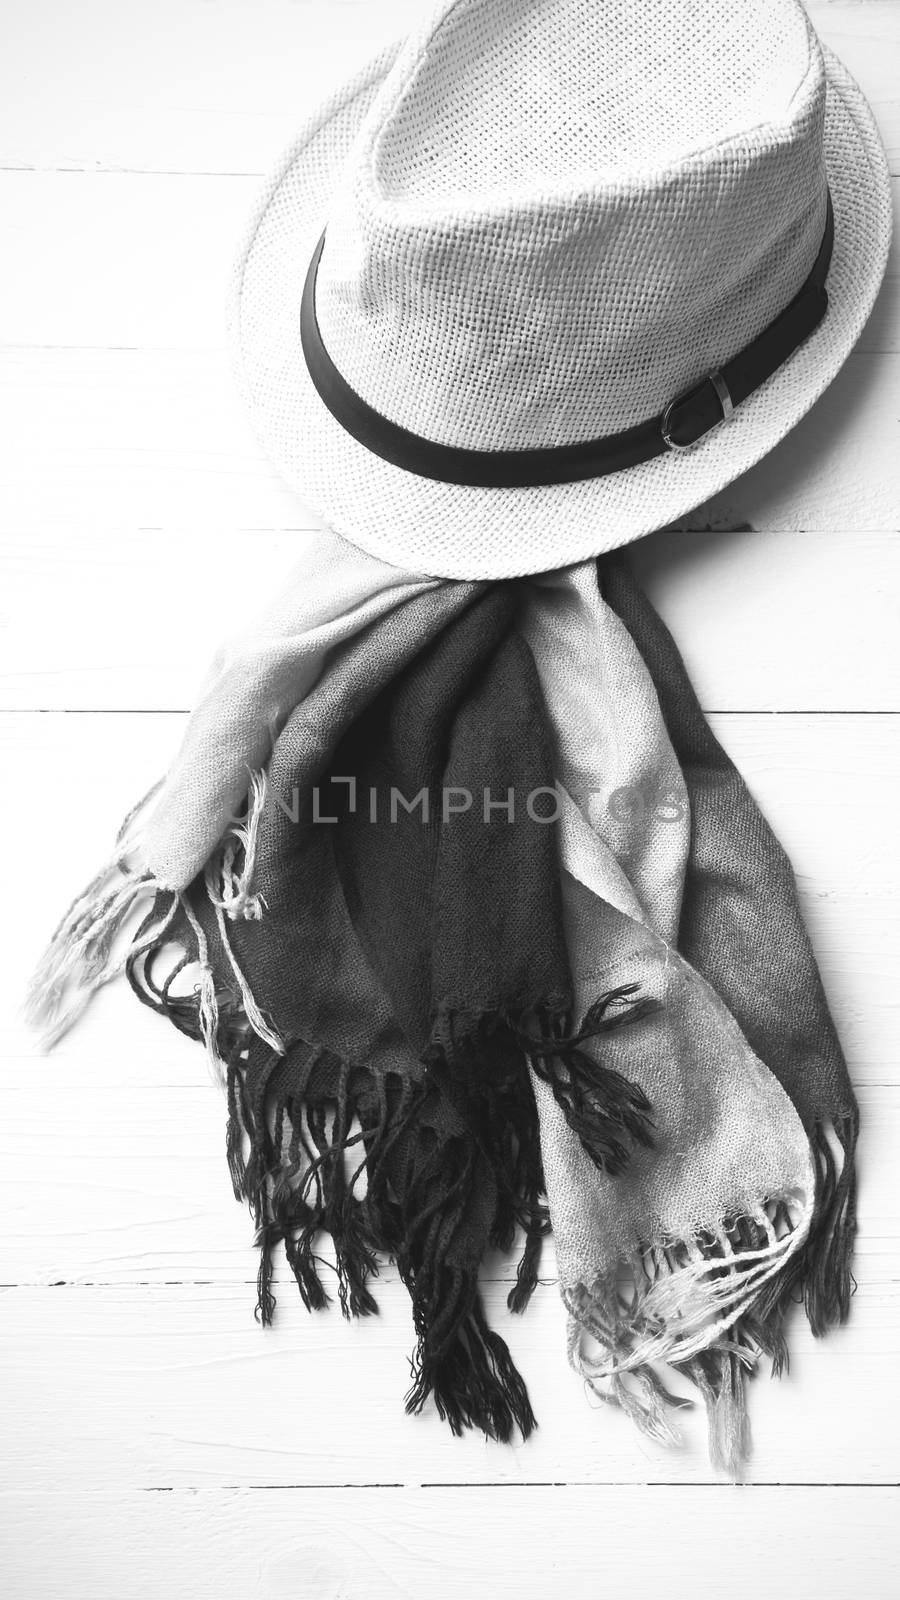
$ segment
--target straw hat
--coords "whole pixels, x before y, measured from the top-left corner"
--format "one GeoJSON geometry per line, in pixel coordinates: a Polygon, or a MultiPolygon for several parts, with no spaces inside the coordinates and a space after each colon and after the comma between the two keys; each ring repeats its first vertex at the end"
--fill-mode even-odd
{"type": "Polygon", "coordinates": [[[265,189],[239,262],[230,310],[240,382],[264,448],[310,508],[349,540],[390,562],[435,576],[498,579],[582,561],[675,520],[748,469],[796,424],[835,375],[860,334],[884,272],[891,228],[888,170],[868,105],[845,69],[819,42],[798,0],[449,0],[401,46],[387,50],[312,118],[265,189]]]}

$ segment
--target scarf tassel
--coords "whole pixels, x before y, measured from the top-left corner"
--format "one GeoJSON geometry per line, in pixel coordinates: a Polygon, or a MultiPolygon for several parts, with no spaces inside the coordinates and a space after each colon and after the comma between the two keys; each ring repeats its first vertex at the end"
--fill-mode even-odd
{"type": "Polygon", "coordinates": [[[508,1309],[516,1315],[524,1312],[538,1284],[538,1275],[544,1240],[550,1233],[551,1227],[549,1212],[545,1204],[535,1200],[525,1226],[524,1243],[516,1275],[516,1281],[507,1298],[508,1309]]]}
{"type": "Polygon", "coordinates": [[[619,1175],[627,1165],[634,1145],[653,1148],[653,1124],[650,1104],[641,1088],[579,1048],[584,1042],[637,1023],[659,1007],[652,997],[639,995],[637,984],[627,984],[601,995],[590,1007],[579,1030],[573,1034],[569,1016],[539,1011],[541,1038],[533,1039],[526,1031],[519,1034],[533,1074],[549,1085],[568,1123],[594,1165],[611,1176],[619,1175]]]}
{"type": "Polygon", "coordinates": [[[141,867],[139,847],[142,823],[149,804],[161,787],[160,779],[126,815],[118,831],[112,855],[68,909],[58,925],[30,980],[25,999],[24,1016],[47,1051],[70,1029],[99,989],[118,976],[142,938],[146,948],[157,942],[177,914],[178,897],[165,891],[151,872],[141,867]],[[128,926],[149,905],[151,910],[123,953],[119,944],[128,926]]]}
{"type": "Polygon", "coordinates": [[[685,1371],[700,1392],[706,1407],[708,1427],[708,1449],[711,1463],[733,1479],[737,1479],[751,1452],[751,1437],[746,1388],[748,1378],[753,1372],[753,1357],[738,1345],[732,1349],[723,1344],[703,1352],[686,1365],[685,1371]]]}
{"type": "Polygon", "coordinates": [[[667,1392],[653,1370],[653,1363],[665,1363],[690,1377],[705,1400],[708,1415],[711,1459],[735,1476],[750,1447],[744,1381],[760,1349],[777,1357],[784,1345],[780,1322],[784,1297],[813,1226],[812,1196],[804,1204],[787,1194],[692,1237],[645,1247],[621,1267],[631,1280],[631,1289],[623,1288],[620,1271],[605,1274],[591,1286],[581,1285],[564,1295],[569,1316],[568,1347],[570,1364],[598,1396],[624,1410],[649,1436],[663,1443],[677,1440],[666,1412],[687,1402],[667,1392]]]}
{"type": "MultiPolygon", "coordinates": [[[[750,1454],[751,1442],[746,1383],[753,1370],[753,1356],[733,1340],[721,1341],[683,1365],[672,1363],[674,1371],[683,1371],[699,1391],[707,1412],[708,1448],[711,1464],[736,1480],[750,1454]]],[[[693,1409],[694,1401],[667,1389],[652,1366],[641,1365],[622,1372],[615,1370],[601,1382],[600,1363],[596,1367],[586,1359],[580,1347],[584,1331],[578,1319],[570,1316],[568,1326],[569,1361],[599,1400],[623,1412],[648,1438],[665,1447],[683,1446],[683,1436],[672,1420],[672,1412],[693,1409]]]]}
{"type": "MultiPolygon", "coordinates": [[[[526,1388],[503,1339],[488,1327],[480,1302],[477,1267],[464,1247],[471,1220],[472,1203],[479,1193],[484,1157],[475,1140],[463,1133],[441,1141],[433,1129],[419,1122],[406,1141],[399,1178],[395,1169],[393,1185],[401,1197],[392,1249],[400,1275],[409,1290],[418,1342],[411,1366],[413,1381],[405,1402],[408,1413],[419,1413],[430,1396],[455,1435],[471,1427],[500,1442],[508,1442],[516,1428],[526,1439],[536,1425],[526,1388]]],[[[527,1241],[523,1262],[529,1254],[527,1241]]]]}
{"type": "MultiPolygon", "coordinates": [[[[652,1108],[641,1088],[579,1048],[586,1041],[640,1021],[659,1006],[653,998],[639,995],[636,983],[605,992],[592,1004],[580,1028],[573,1032],[570,1011],[560,1003],[543,1002],[517,1014],[491,1009],[475,1016],[446,1005],[439,1007],[422,1060],[462,1110],[480,1104],[485,1114],[478,1122],[487,1129],[493,1165],[508,1192],[519,1190],[519,1166],[505,1159],[493,1130],[506,1128],[512,1119],[520,1133],[521,1070],[528,1067],[551,1089],[567,1121],[595,1166],[614,1177],[627,1167],[634,1145],[653,1148],[652,1108]]],[[[532,1136],[538,1164],[540,1148],[532,1136]]],[[[524,1151],[528,1136],[522,1136],[521,1147],[524,1151]]]]}
{"type": "MultiPolygon", "coordinates": [[[[133,989],[144,1002],[171,1018],[183,1033],[210,1046],[222,1066],[227,1105],[226,1155],[235,1197],[250,1204],[259,1256],[256,1317],[265,1326],[275,1315],[274,1262],[281,1244],[306,1309],[319,1310],[331,1300],[321,1275],[331,1264],[315,1253],[316,1238],[331,1234],[339,1304],[347,1318],[378,1312],[368,1281],[378,1273],[378,1255],[392,1256],[411,1295],[417,1340],[406,1410],[419,1412],[430,1397],[455,1434],[471,1426],[498,1440],[508,1440],[517,1428],[526,1438],[536,1424],[525,1386],[504,1341],[488,1327],[479,1301],[477,1274],[447,1265],[456,1232],[465,1227],[478,1152],[470,1138],[458,1135],[442,1141],[427,1122],[428,1082],[412,1085],[390,1072],[383,1080],[301,1040],[279,1053],[258,1035],[237,988],[216,988],[212,1039],[204,962],[209,960],[199,919],[182,904],[177,946],[170,924],[154,943],[142,928],[126,963],[133,989]],[[176,992],[176,980],[192,965],[200,967],[200,980],[192,994],[176,992]],[[355,1193],[364,1176],[365,1195],[355,1193]]],[[[511,1300],[521,1310],[535,1285],[541,1242],[550,1225],[535,1192],[534,1153],[516,1149],[519,1180],[529,1176],[530,1192],[516,1199],[507,1215],[527,1221],[525,1241],[511,1300]]]]}
{"type": "Polygon", "coordinates": [[[856,1150],[859,1131],[859,1115],[856,1107],[828,1123],[816,1123],[810,1141],[815,1173],[815,1204],[807,1238],[782,1277],[772,1282],[763,1292],[754,1311],[754,1335],[764,1352],[771,1356],[775,1376],[787,1370],[789,1363],[783,1325],[789,1308],[798,1301],[802,1301],[813,1336],[822,1338],[831,1327],[846,1323],[856,1285],[850,1268],[857,1230],[856,1201],[857,1197],[856,1150]],[[835,1144],[840,1152],[840,1167],[835,1152],[835,1144]]]}
{"type": "Polygon", "coordinates": [[[314,1050],[301,1041],[283,1056],[270,1054],[263,1064],[239,1064],[230,1074],[227,1148],[237,1198],[249,1201],[256,1227],[256,1242],[260,1252],[257,1317],[265,1325],[273,1320],[276,1299],[271,1289],[274,1252],[281,1243],[306,1310],[321,1310],[331,1302],[320,1271],[332,1265],[314,1251],[318,1237],[327,1233],[332,1239],[338,1299],[342,1313],[348,1319],[378,1312],[368,1281],[379,1273],[378,1251],[382,1243],[367,1200],[356,1193],[357,1181],[369,1158],[359,1159],[359,1150],[368,1133],[356,1123],[358,1104],[350,1088],[350,1070],[327,1052],[314,1050]],[[347,1164],[356,1167],[348,1177],[347,1164]]]}
{"type": "Polygon", "coordinates": [[[495,1441],[508,1442],[516,1429],[526,1440],[537,1426],[524,1381],[515,1366],[505,1341],[488,1327],[482,1308],[475,1275],[440,1266],[428,1278],[427,1299],[435,1298],[443,1307],[443,1316],[432,1326],[415,1307],[422,1304],[422,1281],[413,1276],[414,1315],[421,1330],[418,1348],[411,1365],[413,1382],[406,1398],[406,1412],[417,1415],[431,1397],[440,1416],[458,1437],[467,1428],[476,1428],[495,1441]],[[443,1338],[440,1333],[442,1321],[448,1325],[443,1338]]]}
{"type": "Polygon", "coordinates": [[[813,1334],[819,1337],[831,1326],[846,1322],[856,1285],[850,1268],[857,1229],[856,1201],[857,1189],[855,1157],[859,1128],[859,1114],[855,1108],[829,1125],[841,1151],[841,1168],[838,1172],[828,1127],[817,1125],[811,1142],[817,1171],[817,1196],[812,1230],[804,1256],[806,1271],[804,1286],[804,1303],[813,1334]]]}
{"type": "Polygon", "coordinates": [[[163,890],[152,875],[117,855],[70,906],[33,974],[25,999],[25,1019],[37,1032],[44,1048],[49,1049],[73,1026],[95,993],[121,973],[142,940],[146,947],[157,942],[174,919],[178,906],[178,896],[163,890]],[[124,953],[118,948],[129,924],[147,910],[148,903],[152,909],[152,931],[146,914],[124,953]]]}

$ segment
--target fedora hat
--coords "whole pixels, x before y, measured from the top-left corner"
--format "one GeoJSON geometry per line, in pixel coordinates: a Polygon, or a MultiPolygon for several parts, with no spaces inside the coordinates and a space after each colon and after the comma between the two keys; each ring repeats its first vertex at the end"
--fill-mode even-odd
{"type": "Polygon", "coordinates": [[[438,577],[503,578],[575,563],[670,523],[733,481],[780,441],[828,386],[858,338],[884,273],[891,228],[888,169],[869,108],[851,76],[819,40],[797,0],[444,0],[422,28],[382,54],[313,116],[266,185],[234,273],[230,315],[239,381],[263,448],[309,507],[346,539],[389,562],[438,577]]]}

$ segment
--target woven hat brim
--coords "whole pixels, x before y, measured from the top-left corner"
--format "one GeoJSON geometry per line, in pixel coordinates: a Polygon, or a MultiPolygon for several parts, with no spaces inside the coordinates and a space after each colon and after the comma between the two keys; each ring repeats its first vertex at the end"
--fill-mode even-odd
{"type": "Polygon", "coordinates": [[[689,453],[672,453],[613,475],[571,484],[515,489],[485,489],[439,483],[416,476],[376,457],[346,433],[323,405],[308,375],[300,340],[300,305],[305,274],[356,133],[397,53],[393,45],[322,108],[292,145],[264,190],[241,250],[232,286],[229,319],[239,384],[262,446],[281,475],[315,514],[352,543],[392,564],[438,578],[498,579],[553,569],[593,557],[676,521],[726,487],[761,459],[797,424],[836,375],[860,336],[884,275],[892,226],[890,183],[884,153],[868,104],[843,65],[827,50],[826,162],[835,215],[835,246],[828,277],[829,310],[817,330],[770,380],[689,453]]]}

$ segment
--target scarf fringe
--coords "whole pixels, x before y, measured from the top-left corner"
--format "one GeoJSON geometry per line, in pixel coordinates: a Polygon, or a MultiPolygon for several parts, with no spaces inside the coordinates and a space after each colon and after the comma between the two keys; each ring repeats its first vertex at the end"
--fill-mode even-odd
{"type": "Polygon", "coordinates": [[[724,1343],[711,1347],[685,1366],[685,1372],[700,1391],[706,1406],[708,1426],[708,1447],[711,1463],[734,1480],[738,1479],[751,1453],[752,1445],[747,1399],[747,1382],[756,1367],[753,1357],[738,1344],[724,1343]]]}
{"type": "Polygon", "coordinates": [[[126,815],[118,830],[112,855],[68,908],[39,961],[26,990],[24,1013],[26,1022],[35,1030],[44,1049],[49,1050],[76,1022],[95,992],[122,972],[134,945],[118,957],[114,950],[130,919],[148,904],[159,910],[159,920],[153,932],[146,917],[134,939],[144,935],[150,945],[173,919],[177,909],[177,895],[168,894],[168,903],[160,908],[159,897],[167,893],[151,872],[139,866],[141,827],[146,809],[163,784],[160,778],[126,815]]]}
{"type": "Polygon", "coordinates": [[[538,1274],[544,1239],[548,1236],[551,1230],[549,1211],[545,1204],[536,1199],[531,1205],[531,1213],[526,1222],[524,1244],[517,1270],[516,1281],[507,1298],[508,1309],[516,1315],[524,1312],[538,1283],[538,1274]]]}
{"type": "Polygon", "coordinates": [[[634,1144],[652,1149],[653,1137],[649,1103],[641,1089],[614,1070],[606,1067],[574,1046],[566,1045],[550,1055],[538,1056],[529,1052],[525,1058],[536,1076],[549,1085],[569,1125],[595,1167],[613,1177],[619,1175],[627,1167],[634,1144]]]}
{"type": "Polygon", "coordinates": [[[453,1309],[453,1331],[435,1350],[429,1333],[423,1333],[411,1365],[413,1382],[405,1400],[407,1413],[418,1414],[431,1396],[441,1419],[447,1422],[454,1435],[460,1436],[466,1428],[476,1428],[497,1442],[508,1443],[516,1429],[526,1440],[537,1425],[524,1382],[503,1339],[488,1327],[480,1301],[476,1282],[472,1276],[443,1268],[440,1273],[444,1303],[453,1309]]]}
{"type": "Polygon", "coordinates": [[[265,905],[263,897],[252,890],[256,861],[260,825],[268,800],[268,774],[266,769],[248,769],[247,814],[228,829],[221,849],[221,881],[218,893],[211,888],[210,897],[214,906],[224,911],[230,919],[261,920],[265,905]]]}
{"type": "Polygon", "coordinates": [[[788,1369],[788,1352],[782,1326],[791,1303],[801,1299],[814,1337],[823,1337],[830,1327],[846,1323],[856,1285],[850,1268],[857,1230],[857,1181],[855,1157],[859,1131],[859,1114],[856,1107],[833,1121],[816,1123],[810,1140],[816,1180],[815,1204],[808,1237],[784,1276],[764,1291],[754,1311],[759,1343],[772,1358],[775,1375],[788,1369]],[[835,1142],[841,1153],[840,1171],[835,1154],[835,1142]]]}
{"type": "MultiPolygon", "coordinates": [[[[475,1015],[443,1005],[434,1018],[431,1037],[421,1058],[446,1089],[464,1083],[469,1102],[488,1106],[488,1126],[502,1129],[521,1101],[520,1073],[528,1068],[551,1089],[568,1123],[597,1169],[615,1177],[626,1168],[635,1144],[652,1149],[654,1141],[651,1107],[642,1089],[580,1048],[585,1041],[638,1022],[658,1007],[653,999],[637,994],[637,985],[629,984],[602,994],[592,1005],[577,1033],[573,1031],[570,1009],[562,1000],[547,1000],[517,1012],[495,1009],[475,1015]]],[[[494,1159],[502,1173],[505,1163],[494,1159]]]]}
{"type": "Polygon", "coordinates": [[[341,1066],[337,1093],[315,1094],[310,1081],[318,1066],[332,1058],[303,1046],[284,1057],[272,1056],[252,1092],[241,1080],[241,1068],[232,1069],[234,1087],[228,1098],[237,1111],[229,1116],[230,1165],[237,1178],[236,1194],[249,1201],[256,1225],[256,1242],[261,1254],[256,1315],[264,1325],[271,1323],[276,1308],[272,1286],[274,1250],[281,1242],[306,1309],[319,1310],[331,1302],[318,1269],[331,1265],[315,1254],[317,1236],[327,1232],[332,1237],[339,1304],[346,1319],[378,1312],[367,1282],[378,1273],[378,1243],[366,1203],[353,1192],[362,1162],[350,1178],[345,1168],[350,1151],[356,1151],[365,1134],[351,1131],[347,1068],[341,1066]],[[248,1160],[239,1165],[234,1161],[239,1139],[250,1144],[248,1160]]]}
{"type": "MultiPolygon", "coordinates": [[[[480,1152],[465,1134],[441,1140],[426,1119],[433,1089],[427,1081],[412,1085],[392,1072],[381,1078],[303,1040],[275,1051],[245,1007],[246,988],[216,989],[200,921],[185,900],[178,935],[182,954],[173,960],[174,941],[168,922],[160,937],[142,928],[126,963],[137,996],[205,1046],[222,1069],[228,1107],[226,1154],[235,1197],[250,1204],[259,1256],[255,1317],[268,1326],[275,1316],[274,1263],[281,1244],[307,1310],[320,1310],[332,1300],[322,1274],[333,1269],[341,1311],[347,1319],[378,1312],[369,1281],[379,1273],[379,1255],[392,1257],[411,1296],[417,1340],[406,1410],[419,1412],[430,1397],[455,1434],[470,1426],[506,1442],[517,1427],[525,1438],[536,1425],[526,1389],[503,1340],[488,1327],[478,1300],[477,1276],[448,1267],[447,1259],[477,1187],[473,1175],[480,1152]],[[176,993],[175,980],[194,964],[201,978],[193,994],[176,993]],[[324,1234],[332,1236],[334,1266],[316,1253],[316,1241],[324,1234]],[[164,951],[170,956],[165,976],[154,969],[164,951]]],[[[532,1154],[517,1148],[518,1180],[526,1189],[501,1214],[494,1235],[523,1219],[527,1233],[511,1299],[521,1310],[535,1285],[541,1241],[550,1224],[536,1197],[532,1154]]],[[[214,875],[206,874],[206,891],[219,919],[224,910],[213,902],[214,875]]]]}
{"type": "MultiPolygon", "coordinates": [[[[736,1333],[730,1338],[720,1340],[687,1363],[670,1362],[673,1371],[683,1372],[700,1392],[707,1412],[708,1450],[711,1464],[736,1481],[752,1451],[746,1385],[755,1368],[755,1356],[736,1333]]],[[[577,1318],[569,1316],[567,1334],[570,1364],[600,1400],[622,1411],[648,1438],[665,1447],[681,1447],[685,1440],[672,1420],[671,1412],[693,1409],[694,1400],[668,1391],[652,1365],[635,1366],[626,1372],[615,1371],[608,1376],[586,1359],[580,1348],[584,1328],[577,1318]]]]}
{"type": "MultiPolygon", "coordinates": [[[[755,1357],[735,1339],[722,1340],[685,1364],[671,1363],[673,1371],[682,1371],[700,1392],[707,1414],[709,1456],[712,1465],[737,1481],[752,1449],[747,1405],[746,1384],[755,1367],[755,1357]]],[[[641,1366],[603,1378],[585,1358],[580,1349],[583,1327],[576,1318],[569,1316],[567,1334],[570,1363],[600,1400],[622,1411],[645,1436],[665,1447],[681,1447],[685,1439],[672,1420],[672,1412],[693,1409],[694,1400],[669,1391],[651,1365],[641,1366]]]]}
{"type": "Polygon", "coordinates": [[[641,1246],[614,1271],[598,1277],[592,1286],[580,1285],[564,1292],[568,1310],[609,1354],[606,1372],[625,1371],[656,1361],[684,1363],[716,1342],[737,1319],[757,1305],[764,1285],[783,1272],[807,1239],[812,1217],[812,1198],[799,1209],[794,1194],[784,1194],[721,1224],[714,1230],[702,1230],[687,1238],[641,1246]],[[630,1296],[619,1286],[622,1272],[628,1272],[633,1286],[630,1296]]]}
{"type": "Polygon", "coordinates": [[[614,1177],[626,1168],[634,1145],[652,1149],[654,1142],[650,1103],[641,1088],[581,1049],[586,1041],[638,1023],[658,1009],[657,1000],[639,994],[638,985],[631,983],[603,993],[593,1002],[576,1034],[571,1032],[571,1016],[540,1011],[541,1040],[532,1040],[526,1033],[522,1037],[531,1071],[551,1088],[568,1124],[595,1166],[614,1177]]]}
{"type": "Polygon", "coordinates": [[[70,1029],[100,988],[118,976],[139,946],[148,947],[164,935],[178,908],[178,896],[162,888],[150,872],[142,871],[117,855],[101,870],[65,914],[35,970],[26,993],[25,1020],[37,1032],[43,1047],[48,1050],[70,1029]],[[150,905],[153,922],[151,929],[146,918],[124,954],[116,952],[127,925],[150,905]]]}
{"type": "MultiPolygon", "coordinates": [[[[406,1411],[417,1414],[431,1395],[439,1414],[457,1435],[470,1426],[503,1443],[518,1429],[524,1439],[537,1427],[524,1382],[516,1369],[504,1340],[487,1326],[479,1299],[477,1268],[465,1269],[452,1261],[453,1240],[464,1227],[472,1201],[478,1190],[478,1169],[485,1159],[474,1138],[459,1134],[442,1142],[427,1125],[411,1129],[404,1152],[404,1172],[399,1182],[395,1173],[392,1186],[400,1195],[393,1251],[401,1277],[410,1293],[418,1344],[411,1366],[413,1382],[406,1400],[406,1411]]],[[[525,1287],[534,1267],[535,1237],[540,1222],[535,1212],[520,1265],[525,1287]]]]}
{"type": "MultiPolygon", "coordinates": [[[[142,952],[158,946],[180,907],[190,922],[197,946],[196,960],[199,967],[200,1025],[214,1080],[224,1085],[225,1070],[214,1044],[217,1026],[217,999],[204,934],[187,898],[162,884],[152,872],[140,866],[140,846],[146,809],[163,784],[160,779],[124,818],[111,857],[69,907],[37,965],[25,993],[25,1020],[37,1033],[44,1049],[49,1049],[73,1026],[97,991],[128,968],[142,952]],[[149,907],[152,915],[146,916],[124,952],[115,951],[130,921],[149,907]]],[[[207,871],[209,898],[216,912],[221,937],[255,1027],[274,1049],[281,1043],[260,1014],[254,1015],[254,1004],[231,951],[224,918],[258,919],[264,910],[260,896],[251,892],[260,820],[268,798],[266,772],[248,769],[247,815],[231,827],[211,859],[207,871]]]]}
{"type": "Polygon", "coordinates": [[[567,1294],[569,1362],[603,1400],[624,1410],[645,1434],[663,1444],[680,1442],[666,1412],[691,1403],[668,1393],[649,1363],[661,1360],[688,1376],[700,1392],[707,1410],[710,1460],[735,1480],[752,1448],[745,1387],[761,1354],[770,1358],[775,1377],[788,1369],[789,1356],[784,1324],[789,1307],[801,1299],[815,1337],[847,1319],[854,1286],[850,1265],[856,1230],[855,1152],[860,1120],[855,1109],[831,1125],[817,1124],[811,1142],[816,1178],[812,1215],[791,1225],[787,1198],[769,1205],[768,1227],[791,1228],[776,1243],[789,1249],[783,1253],[761,1251],[750,1218],[734,1222],[718,1233],[719,1244],[741,1242],[732,1266],[723,1255],[708,1254],[708,1240],[642,1251],[638,1261],[629,1263],[636,1286],[630,1301],[610,1279],[567,1294]],[[679,1281],[696,1250],[709,1263],[705,1271],[692,1265],[688,1282],[679,1281]],[[602,1355],[591,1358],[583,1348],[586,1333],[600,1344],[602,1355]],[[662,1257],[671,1271],[665,1292],[660,1292],[662,1257]],[[688,1310],[693,1290],[700,1291],[700,1304],[688,1310]],[[839,1168],[835,1153],[835,1142],[843,1155],[839,1168]]]}
{"type": "Polygon", "coordinates": [[[567,1352],[570,1366],[581,1376],[592,1393],[604,1404],[620,1410],[647,1436],[662,1445],[677,1446],[683,1442],[680,1432],[672,1423],[670,1411],[691,1407],[693,1403],[667,1390],[652,1367],[646,1366],[636,1368],[626,1374],[615,1371],[602,1382],[582,1348],[584,1327],[576,1317],[569,1313],[567,1320],[567,1352]]]}
{"type": "Polygon", "coordinates": [[[784,1342],[777,1315],[774,1329],[768,1326],[769,1310],[763,1295],[769,1282],[777,1282],[781,1293],[808,1238],[812,1219],[812,1199],[799,1211],[795,1195],[781,1195],[739,1217],[730,1218],[715,1230],[639,1249],[619,1270],[563,1293],[569,1315],[568,1348],[570,1364],[600,1397],[628,1412],[646,1434],[661,1442],[678,1442],[666,1412],[686,1403],[668,1393],[653,1370],[653,1363],[665,1363],[690,1375],[705,1400],[709,1419],[710,1451],[712,1462],[735,1476],[749,1448],[744,1375],[756,1363],[755,1347],[776,1355],[784,1342]],[[590,1354],[585,1347],[586,1336],[596,1342],[600,1354],[590,1354]],[[621,1285],[622,1270],[631,1278],[630,1294],[621,1285]]]}
{"type": "Polygon", "coordinates": [[[846,1322],[856,1285],[850,1268],[857,1230],[857,1198],[856,1149],[859,1131],[859,1114],[855,1106],[853,1110],[830,1124],[841,1150],[842,1162],[839,1174],[827,1128],[820,1123],[814,1131],[812,1145],[817,1175],[817,1194],[813,1228],[804,1257],[807,1269],[804,1285],[804,1303],[813,1334],[819,1338],[831,1326],[846,1322]]]}

